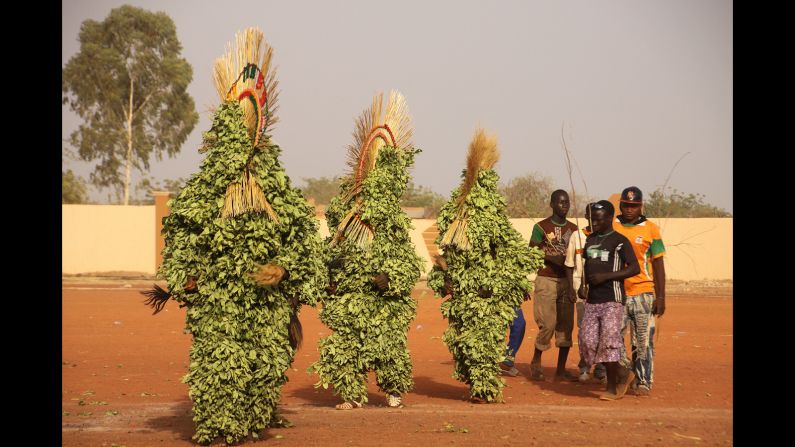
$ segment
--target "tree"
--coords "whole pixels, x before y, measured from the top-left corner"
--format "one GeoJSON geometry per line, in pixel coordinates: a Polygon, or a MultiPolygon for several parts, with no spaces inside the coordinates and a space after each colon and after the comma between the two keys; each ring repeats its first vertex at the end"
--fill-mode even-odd
{"type": "Polygon", "coordinates": [[[704,194],[684,193],[672,188],[659,188],[650,194],[644,201],[644,212],[646,216],[660,218],[676,217],[685,218],[722,217],[732,217],[732,214],[723,209],[704,202],[704,194]],[[670,193],[665,191],[670,189],[670,193]]]}
{"type": "Polygon", "coordinates": [[[85,181],[80,177],[75,175],[71,169],[64,172],[62,170],[62,204],[77,204],[86,203],[88,200],[87,187],[85,181]]]}
{"type": "Polygon", "coordinates": [[[401,205],[408,207],[425,207],[425,212],[422,218],[436,218],[440,209],[446,201],[445,197],[433,191],[430,188],[422,186],[416,187],[411,179],[409,182],[401,199],[401,205]]]}
{"type": "Polygon", "coordinates": [[[135,193],[130,200],[130,204],[135,205],[154,205],[154,197],[151,191],[166,191],[171,193],[171,197],[177,197],[182,189],[186,185],[186,180],[182,178],[172,179],[166,179],[161,182],[146,175],[136,184],[134,189],[135,193]]]}
{"type": "MultiPolygon", "coordinates": [[[[426,210],[423,218],[435,218],[438,213],[438,211],[445,202],[445,198],[441,195],[424,186],[416,187],[411,179],[409,182],[401,199],[400,206],[413,207],[424,207],[426,210]]],[[[303,194],[306,199],[314,199],[316,204],[329,204],[332,198],[340,191],[342,180],[340,176],[332,178],[327,177],[311,178],[302,178],[307,185],[302,188],[303,194]]]]}
{"type": "Polygon", "coordinates": [[[100,160],[91,175],[91,182],[101,188],[110,187],[123,191],[123,204],[129,204],[130,188],[132,169],[149,170],[149,159],[153,155],[160,161],[164,153],[171,157],[176,154],[198,121],[193,98],[185,91],[192,78],[192,68],[185,59],[180,57],[181,45],[177,38],[175,26],[171,18],[163,12],[153,13],[140,8],[125,5],[111,11],[104,21],[87,20],[82,23],[79,38],[81,46],[79,53],[72,57],[63,69],[62,78],[63,103],[80,116],[84,122],[70,137],[69,142],[76,148],[81,159],[87,161],[100,160]]]}
{"type": "Polygon", "coordinates": [[[500,187],[499,191],[506,199],[507,204],[506,209],[506,214],[512,218],[521,218],[546,216],[550,213],[549,204],[551,194],[554,190],[552,178],[535,173],[531,173],[526,175],[514,178],[509,182],[500,187]]]}
{"type": "MultiPolygon", "coordinates": [[[[536,173],[531,173],[513,179],[499,188],[500,193],[505,197],[507,202],[506,211],[507,215],[512,218],[546,217],[552,213],[549,206],[552,192],[558,188],[554,186],[552,178],[536,173]]],[[[592,197],[586,195],[581,191],[576,191],[576,205],[573,201],[574,197],[570,188],[562,187],[569,195],[571,201],[571,207],[569,213],[570,218],[582,216],[587,203],[595,201],[592,197]]]]}
{"type": "Polygon", "coordinates": [[[316,204],[329,204],[332,198],[339,192],[342,179],[339,177],[330,178],[326,177],[322,177],[318,178],[302,178],[306,182],[306,186],[302,188],[303,195],[308,200],[313,198],[316,204]]]}

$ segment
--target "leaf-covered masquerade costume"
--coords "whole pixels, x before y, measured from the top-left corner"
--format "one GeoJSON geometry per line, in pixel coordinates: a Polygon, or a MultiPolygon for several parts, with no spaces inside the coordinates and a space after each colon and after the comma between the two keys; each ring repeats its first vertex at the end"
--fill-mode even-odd
{"type": "Polygon", "coordinates": [[[501,401],[504,382],[500,377],[499,363],[505,359],[505,334],[525,296],[533,288],[526,276],[543,266],[543,252],[528,245],[510,223],[505,213],[506,202],[497,189],[499,177],[492,168],[498,159],[496,138],[479,129],[470,144],[466,168],[463,173],[463,184],[454,190],[450,200],[441,208],[437,221],[440,236],[435,241],[443,251],[428,276],[428,284],[440,297],[451,296],[440,305],[443,316],[448,319],[449,325],[443,337],[455,361],[453,377],[470,386],[470,396],[490,402],[501,401]]]}
{"type": "Polygon", "coordinates": [[[339,394],[345,401],[367,402],[367,372],[375,370],[379,389],[391,395],[400,395],[409,391],[413,386],[411,361],[407,347],[407,329],[416,312],[416,304],[410,293],[421,273],[422,262],[410,240],[410,220],[400,207],[400,200],[409,179],[408,169],[412,164],[416,151],[409,142],[412,133],[404,99],[398,92],[392,92],[383,114],[381,94],[375,96],[372,105],[358,120],[354,143],[349,148],[351,173],[344,181],[339,195],[332,200],[326,213],[330,234],[328,242],[330,248],[329,287],[320,316],[321,321],[335,332],[320,341],[320,359],[310,368],[321,377],[316,386],[333,385],[335,394],[339,394]]]}
{"type": "Polygon", "coordinates": [[[202,151],[207,153],[198,172],[192,176],[178,196],[170,202],[171,214],[164,219],[165,246],[159,275],[167,281],[170,293],[161,289],[149,293],[151,305],[158,311],[169,297],[187,306],[186,331],[193,335],[189,371],[183,380],[188,384],[196,427],[194,439],[207,444],[220,435],[231,444],[278,422],[276,412],[282,386],[300,340],[300,326],[297,316],[301,303],[313,305],[327,285],[323,248],[313,208],[291,184],[278,158],[281,151],[265,131],[274,121],[276,79],[270,65],[271,49],[266,43],[261,65],[257,65],[262,32],[251,28],[237,36],[236,59],[231,47],[225,57],[216,61],[215,82],[223,102],[215,112],[211,130],[205,133],[202,151]]]}

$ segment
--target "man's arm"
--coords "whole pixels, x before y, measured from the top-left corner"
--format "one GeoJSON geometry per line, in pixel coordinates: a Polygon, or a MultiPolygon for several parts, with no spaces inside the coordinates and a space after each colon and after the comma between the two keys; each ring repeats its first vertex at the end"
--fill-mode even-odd
{"type": "Polygon", "coordinates": [[[570,239],[567,247],[564,265],[568,282],[569,298],[572,302],[575,302],[577,298],[576,291],[574,289],[574,273],[576,266],[576,262],[575,258],[576,254],[577,239],[575,233],[570,239]]]}
{"type": "Polygon", "coordinates": [[[530,247],[537,247],[542,249],[545,253],[544,260],[547,263],[553,264],[562,267],[564,266],[565,258],[565,254],[557,255],[550,255],[543,246],[543,242],[547,236],[537,223],[533,227],[529,244],[530,247]]]}
{"type": "Polygon", "coordinates": [[[611,280],[622,280],[636,275],[640,273],[640,268],[637,260],[627,241],[618,252],[624,262],[623,261],[624,268],[615,272],[594,273],[588,276],[589,284],[598,285],[611,280]]]}
{"type": "Polygon", "coordinates": [[[577,296],[576,292],[573,286],[573,276],[574,268],[566,266],[565,269],[567,281],[568,281],[569,299],[572,302],[576,302],[577,296]]]}
{"type": "Polygon", "coordinates": [[[650,247],[652,260],[653,278],[655,297],[652,310],[652,315],[662,316],[665,311],[665,286],[666,278],[663,257],[665,253],[665,248],[658,225],[651,225],[652,239],[650,247]]]}
{"type": "Polygon", "coordinates": [[[666,278],[663,257],[661,256],[652,260],[653,278],[655,293],[655,297],[652,310],[652,313],[660,317],[665,313],[665,286],[666,278]]]}
{"type": "Polygon", "coordinates": [[[580,286],[577,292],[579,297],[584,300],[588,299],[587,293],[588,275],[587,262],[583,262],[583,272],[581,280],[580,286]]]}

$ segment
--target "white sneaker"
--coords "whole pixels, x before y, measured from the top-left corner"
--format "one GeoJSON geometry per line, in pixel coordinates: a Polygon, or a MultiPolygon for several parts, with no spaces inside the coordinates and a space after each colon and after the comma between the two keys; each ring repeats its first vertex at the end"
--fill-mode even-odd
{"type": "Polygon", "coordinates": [[[590,374],[589,376],[588,372],[582,372],[579,377],[578,379],[580,383],[587,383],[589,380],[590,382],[590,374]]]}

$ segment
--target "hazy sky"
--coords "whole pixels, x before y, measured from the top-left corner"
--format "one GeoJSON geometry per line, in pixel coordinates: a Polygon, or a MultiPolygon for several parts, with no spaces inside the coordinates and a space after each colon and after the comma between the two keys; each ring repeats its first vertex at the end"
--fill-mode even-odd
{"type": "MultiPolygon", "coordinates": [[[[82,20],[103,20],[111,10],[125,3],[168,14],[175,22],[184,57],[193,66],[194,78],[188,89],[196,104],[201,118],[176,158],[153,161],[151,175],[157,179],[188,177],[198,170],[202,155],[197,152],[202,133],[210,128],[209,108],[219,103],[210,77],[212,64],[240,29],[257,25],[273,46],[280,84],[280,120],[272,134],[283,150],[282,162],[295,185],[304,185],[302,178],[342,175],[354,121],[378,90],[399,89],[406,97],[415,127],[414,145],[422,150],[412,171],[416,185],[425,185],[446,196],[459,184],[467,147],[477,124],[498,135],[501,157],[495,168],[504,182],[532,171],[553,178],[556,187],[570,189],[560,137],[561,124],[566,123],[566,140],[583,173],[590,195],[600,199],[633,184],[647,193],[662,185],[677,160],[687,152],[668,183],[680,191],[705,194],[708,203],[733,211],[732,70],[732,1],[726,0],[408,1],[303,1],[63,0],[62,64],[79,51],[78,34],[82,20]]],[[[79,126],[79,118],[63,106],[63,139],[79,126]]],[[[87,179],[94,164],[64,158],[62,163],[87,179]]],[[[91,192],[94,200],[105,200],[109,191],[91,192]]]]}

